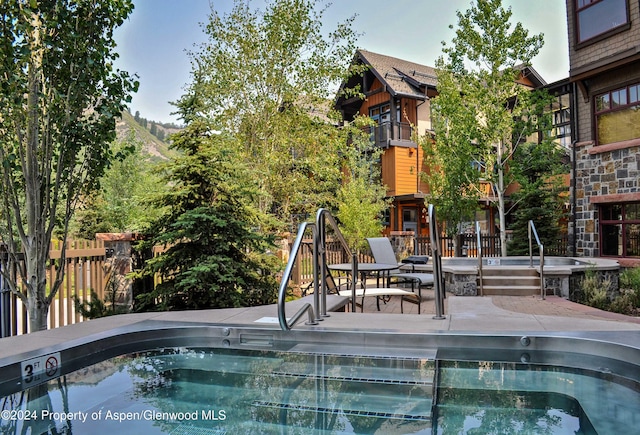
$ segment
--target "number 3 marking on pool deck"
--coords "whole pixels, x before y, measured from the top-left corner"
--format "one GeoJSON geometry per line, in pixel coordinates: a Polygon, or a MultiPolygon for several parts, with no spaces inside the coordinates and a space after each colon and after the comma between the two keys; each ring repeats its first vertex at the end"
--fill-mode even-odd
{"type": "Polygon", "coordinates": [[[45,381],[57,376],[60,368],[62,364],[61,363],[60,352],[55,353],[35,358],[21,362],[22,376],[23,381],[28,384],[35,381],[45,381]]]}

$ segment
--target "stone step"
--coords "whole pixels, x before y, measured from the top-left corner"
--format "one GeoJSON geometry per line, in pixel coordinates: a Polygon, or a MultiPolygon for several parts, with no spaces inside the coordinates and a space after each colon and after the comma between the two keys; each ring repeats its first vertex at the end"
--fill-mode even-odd
{"type": "Polygon", "coordinates": [[[516,287],[527,286],[540,286],[540,276],[489,276],[483,275],[483,284],[486,286],[512,286],[516,287]]]}
{"type": "Polygon", "coordinates": [[[487,296],[491,295],[502,296],[531,296],[540,294],[540,286],[511,285],[507,286],[493,285],[483,285],[483,295],[487,296]]]}
{"type": "Polygon", "coordinates": [[[483,269],[483,276],[506,276],[511,277],[518,276],[539,276],[539,271],[537,267],[532,268],[520,266],[498,266],[500,267],[485,266],[483,269]]]}

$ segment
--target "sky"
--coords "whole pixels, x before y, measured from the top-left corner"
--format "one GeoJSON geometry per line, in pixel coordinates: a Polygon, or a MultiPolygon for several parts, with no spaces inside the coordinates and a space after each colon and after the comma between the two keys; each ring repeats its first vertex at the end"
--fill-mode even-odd
{"type": "MultiPolygon", "coordinates": [[[[132,113],[139,111],[141,117],[160,122],[180,122],[170,102],[178,100],[191,80],[191,61],[187,51],[197,51],[197,45],[207,41],[201,25],[207,22],[212,7],[222,15],[232,8],[233,0],[134,0],[135,8],[126,22],[114,32],[120,57],[115,67],[139,75],[140,86],[130,105],[132,113]]],[[[356,14],[353,29],[361,35],[356,43],[359,48],[431,66],[442,53],[442,41],[451,42],[457,23],[456,11],[465,11],[471,6],[471,0],[334,0],[324,16],[323,28],[330,32],[338,23],[356,14]]],[[[567,77],[569,69],[565,0],[538,0],[534,2],[521,0],[502,0],[503,7],[512,9],[511,23],[521,22],[530,35],[543,33],[545,44],[537,57],[533,59],[532,66],[548,84],[567,77]]],[[[261,7],[263,0],[253,0],[252,4],[261,7]]]]}

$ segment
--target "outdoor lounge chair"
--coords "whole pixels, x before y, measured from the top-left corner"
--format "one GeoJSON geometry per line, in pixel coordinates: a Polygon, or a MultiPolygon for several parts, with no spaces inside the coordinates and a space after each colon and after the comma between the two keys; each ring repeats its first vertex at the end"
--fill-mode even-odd
{"type": "Polygon", "coordinates": [[[399,283],[403,281],[412,283],[412,293],[417,285],[418,292],[417,297],[405,300],[418,304],[418,312],[420,315],[420,303],[422,299],[421,291],[422,287],[432,287],[434,284],[434,275],[430,273],[425,273],[413,272],[415,265],[408,263],[398,263],[395,253],[389,239],[385,237],[380,237],[376,238],[367,238],[372,254],[376,263],[399,264],[399,268],[390,272],[390,277],[399,283]],[[410,264],[412,268],[412,272],[406,272],[401,268],[409,266],[410,264]]]}

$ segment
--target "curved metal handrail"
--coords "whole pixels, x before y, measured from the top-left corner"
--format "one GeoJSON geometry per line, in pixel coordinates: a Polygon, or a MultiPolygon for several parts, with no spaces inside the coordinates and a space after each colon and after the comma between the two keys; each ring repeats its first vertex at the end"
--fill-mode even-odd
{"type": "MultiPolygon", "coordinates": [[[[326,299],[327,291],[325,278],[327,273],[326,256],[326,223],[328,222],[333,229],[337,238],[346,252],[352,259],[352,276],[357,276],[357,260],[351,251],[334,218],[328,210],[322,208],[317,211],[315,223],[304,222],[300,225],[296,239],[292,247],[288,263],[283,274],[278,293],[278,319],[282,330],[290,330],[306,312],[310,318],[305,324],[316,325],[322,320],[319,316],[328,317],[326,299]],[[287,321],[285,307],[286,291],[302,242],[305,232],[310,227],[313,232],[313,270],[314,306],[306,302],[291,319],[287,321]]],[[[355,278],[353,283],[352,296],[353,310],[355,313],[355,278]]]]}
{"type": "Polygon", "coordinates": [[[483,263],[482,246],[481,242],[482,242],[481,234],[480,225],[478,221],[475,222],[477,245],[478,269],[479,276],[480,292],[480,296],[483,296],[483,263]]]}
{"type": "Polygon", "coordinates": [[[434,290],[436,314],[433,318],[436,319],[445,319],[444,312],[444,294],[442,286],[442,271],[440,247],[440,243],[438,231],[434,204],[429,204],[428,208],[430,240],[432,249],[434,280],[434,290]]]}
{"type": "Polygon", "coordinates": [[[533,267],[532,244],[532,232],[535,237],[536,242],[539,248],[540,264],[540,268],[539,272],[541,284],[541,297],[544,301],[546,294],[545,290],[544,273],[544,247],[540,240],[535,227],[533,220],[529,220],[528,227],[529,250],[530,262],[530,267],[533,267]]]}
{"type": "MultiPolygon", "coordinates": [[[[337,222],[328,209],[320,208],[316,214],[317,240],[314,240],[314,244],[317,248],[317,254],[319,273],[321,278],[319,286],[323,289],[319,294],[321,295],[320,306],[316,305],[316,309],[322,317],[328,317],[326,306],[326,302],[327,290],[325,277],[327,273],[326,256],[326,223],[328,222],[345,252],[351,260],[352,266],[352,278],[357,276],[357,259],[353,254],[346,240],[339,229],[337,222]]],[[[355,301],[356,279],[354,278],[352,289],[352,312],[355,312],[355,301]]],[[[314,268],[314,276],[318,270],[314,268]]]]}
{"type": "MultiPolygon", "coordinates": [[[[278,319],[282,330],[290,330],[307,311],[308,319],[307,324],[314,325],[319,323],[316,320],[313,307],[309,303],[305,303],[291,319],[291,322],[287,321],[285,307],[287,287],[301,246],[303,238],[307,228],[311,228],[314,234],[315,241],[317,229],[315,224],[305,222],[300,225],[296,239],[292,248],[290,256],[281,281],[278,293],[278,319]]],[[[314,269],[314,293],[318,294],[317,277],[314,269]]]]}

